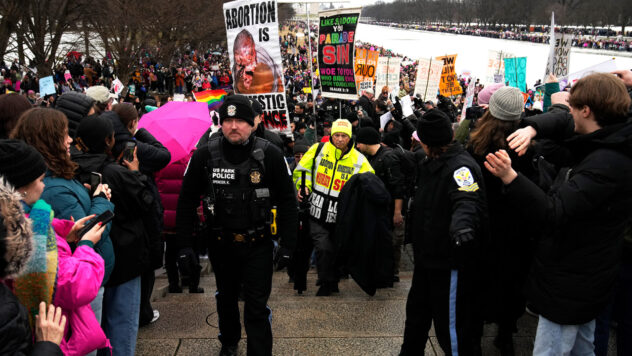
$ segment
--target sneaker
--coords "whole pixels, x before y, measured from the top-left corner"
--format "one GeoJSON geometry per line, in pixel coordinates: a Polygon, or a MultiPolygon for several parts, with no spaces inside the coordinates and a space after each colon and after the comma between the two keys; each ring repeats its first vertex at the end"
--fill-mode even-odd
{"type": "Polygon", "coordinates": [[[318,290],[316,294],[316,296],[330,296],[332,293],[332,291],[328,283],[323,283],[318,290]]]}
{"type": "Polygon", "coordinates": [[[159,319],[160,315],[159,311],[155,309],[153,311],[153,317],[151,321],[150,320],[150,324],[155,322],[159,319]]]}
{"type": "Polygon", "coordinates": [[[220,351],[219,356],[237,356],[238,347],[237,345],[229,346],[223,345],[220,351]]]}

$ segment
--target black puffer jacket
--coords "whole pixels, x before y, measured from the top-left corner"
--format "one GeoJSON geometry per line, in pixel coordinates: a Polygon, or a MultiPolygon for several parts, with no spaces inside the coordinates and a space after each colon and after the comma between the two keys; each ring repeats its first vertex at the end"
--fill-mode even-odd
{"type": "MultiPolygon", "coordinates": [[[[543,191],[521,174],[506,188],[506,192],[516,212],[523,212],[533,225],[541,227],[543,236],[537,242],[534,261],[527,285],[527,297],[534,310],[555,323],[575,325],[585,323],[596,318],[610,301],[618,277],[624,231],[630,220],[630,208],[632,200],[632,122],[611,125],[586,135],[576,135],[562,142],[573,155],[570,168],[562,169],[548,192],[543,191]]],[[[549,117],[537,126],[538,136],[551,137],[560,137],[574,126],[572,119],[564,115],[549,117]]]]}
{"type": "Polygon", "coordinates": [[[73,92],[66,92],[57,99],[55,109],[63,112],[67,117],[69,122],[68,126],[69,136],[74,139],[78,127],[81,120],[87,116],[95,101],[83,93],[73,92]]]}

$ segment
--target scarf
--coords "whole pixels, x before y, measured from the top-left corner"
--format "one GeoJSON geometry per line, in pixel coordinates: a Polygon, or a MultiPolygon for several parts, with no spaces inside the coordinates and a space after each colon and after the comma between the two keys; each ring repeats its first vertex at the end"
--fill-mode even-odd
{"type": "Polygon", "coordinates": [[[39,304],[43,301],[48,305],[52,303],[54,296],[57,277],[58,259],[57,240],[52,224],[54,214],[50,206],[43,200],[39,200],[31,207],[23,203],[24,210],[32,222],[34,244],[35,246],[33,256],[22,274],[13,281],[14,292],[21,304],[26,307],[29,315],[29,322],[34,329],[35,321],[35,316],[39,314],[39,304]]]}

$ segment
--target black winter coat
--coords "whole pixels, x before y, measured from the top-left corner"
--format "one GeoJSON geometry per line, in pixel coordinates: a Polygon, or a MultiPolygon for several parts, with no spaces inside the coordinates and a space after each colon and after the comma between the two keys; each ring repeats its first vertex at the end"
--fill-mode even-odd
{"type": "Polygon", "coordinates": [[[39,356],[61,356],[63,355],[59,346],[51,342],[36,342],[33,346],[32,341],[32,335],[30,327],[26,308],[20,304],[18,300],[5,284],[0,283],[0,355],[14,355],[18,356],[22,355],[39,356]]]}
{"type": "Polygon", "coordinates": [[[373,296],[378,288],[393,287],[393,267],[392,237],[390,231],[390,221],[387,211],[391,201],[389,194],[381,180],[373,173],[354,174],[343,188],[338,200],[338,210],[335,237],[339,252],[337,261],[338,265],[346,265],[352,277],[361,288],[368,294],[373,296]]]}
{"type": "Polygon", "coordinates": [[[455,269],[476,267],[480,258],[480,246],[488,239],[487,207],[484,184],[479,166],[459,143],[452,143],[447,151],[437,158],[424,160],[418,170],[417,188],[412,207],[411,229],[416,263],[430,269],[455,269]],[[474,239],[457,248],[453,241],[456,235],[473,233],[474,239]]]}
{"type": "MultiPolygon", "coordinates": [[[[525,214],[533,225],[541,227],[543,235],[537,243],[533,265],[527,284],[527,297],[534,310],[553,322],[573,325],[582,324],[596,318],[610,302],[619,273],[624,230],[630,219],[630,208],[632,200],[632,123],[611,125],[589,134],[573,136],[562,143],[573,153],[573,161],[569,169],[561,169],[551,189],[546,193],[522,175],[506,186],[506,193],[517,209],[525,214]]],[[[557,137],[567,128],[575,126],[569,117],[558,116],[538,125],[538,136],[557,137]]]]}
{"type": "MultiPolygon", "coordinates": [[[[366,156],[369,162],[375,171],[375,175],[377,175],[384,184],[392,200],[405,198],[405,184],[400,165],[400,159],[394,150],[388,147],[382,146],[378,150],[374,156],[366,156]]],[[[393,213],[393,207],[392,203],[389,207],[389,216],[392,217],[393,213]]]]}
{"type": "Polygon", "coordinates": [[[83,93],[73,92],[67,92],[60,96],[56,101],[55,109],[63,112],[68,119],[68,133],[70,137],[74,139],[78,127],[81,120],[87,116],[95,101],[83,93]]]}
{"type": "Polygon", "coordinates": [[[369,98],[363,95],[362,95],[358,101],[358,105],[368,114],[368,118],[370,118],[374,123],[375,128],[378,129],[380,128],[379,121],[379,117],[376,117],[375,107],[373,103],[369,100],[369,98]]]}
{"type": "Polygon", "coordinates": [[[78,176],[83,176],[87,172],[93,171],[102,173],[103,183],[108,184],[112,191],[111,201],[115,207],[114,213],[115,215],[110,233],[115,255],[115,265],[109,280],[105,286],[116,286],[137,277],[149,267],[149,240],[146,223],[153,212],[154,198],[147,177],[139,171],[131,171],[109,158],[104,154],[81,154],[72,157],[74,161],[80,166],[78,176]]]}

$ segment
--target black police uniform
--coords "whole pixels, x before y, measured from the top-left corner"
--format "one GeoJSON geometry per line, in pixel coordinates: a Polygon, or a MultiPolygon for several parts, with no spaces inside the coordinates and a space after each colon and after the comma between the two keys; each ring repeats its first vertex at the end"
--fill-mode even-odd
{"type": "Polygon", "coordinates": [[[446,354],[475,355],[480,353],[480,335],[482,324],[479,314],[478,271],[481,244],[487,233],[487,209],[481,171],[477,163],[459,143],[454,143],[437,159],[426,159],[419,168],[418,187],[415,197],[411,221],[415,262],[415,267],[412,284],[407,300],[405,329],[401,355],[418,355],[423,354],[429,331],[433,321],[440,346],[446,354]],[[457,240],[470,240],[464,243],[457,240]]]}
{"type": "Polygon", "coordinates": [[[234,146],[222,136],[210,140],[207,147],[200,147],[193,155],[185,173],[177,210],[177,228],[182,248],[192,247],[191,235],[201,197],[205,200],[205,214],[209,220],[207,234],[210,260],[214,270],[218,291],[216,295],[220,334],[219,338],[223,346],[235,346],[241,338],[241,329],[238,305],[238,295],[242,287],[245,301],[244,320],[247,336],[248,355],[272,355],[272,338],[270,321],[271,311],[266,304],[271,291],[273,243],[270,228],[272,207],[276,205],[278,234],[282,245],[292,249],[295,242],[297,226],[297,205],[291,177],[281,151],[267,141],[251,135],[247,143],[234,146]],[[212,179],[212,191],[209,183],[212,179]]]}

